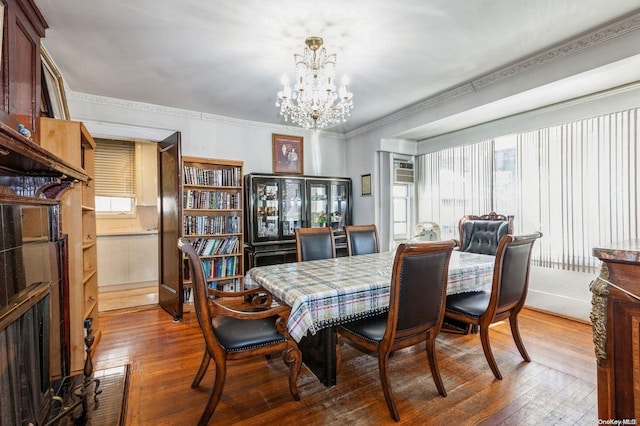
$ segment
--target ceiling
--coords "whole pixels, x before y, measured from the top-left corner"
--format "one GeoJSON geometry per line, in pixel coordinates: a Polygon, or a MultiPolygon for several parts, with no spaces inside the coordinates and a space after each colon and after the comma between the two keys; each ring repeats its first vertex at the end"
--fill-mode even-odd
{"type": "MultiPolygon", "coordinates": [[[[305,38],[311,35],[323,36],[328,53],[337,53],[337,76],[348,74],[354,98],[354,107],[350,120],[328,130],[346,133],[586,33],[594,29],[640,10],[638,0],[603,1],[599,0],[407,0],[400,2],[381,0],[363,0],[310,2],[306,0],[236,0],[232,1],[204,0],[35,0],[49,25],[43,44],[56,64],[69,91],[184,109],[240,119],[286,125],[274,104],[283,74],[292,77],[294,70],[293,54],[302,52],[305,38]]],[[[415,140],[451,130],[461,120],[457,118],[431,126],[407,131],[404,136],[415,140]]],[[[544,93],[538,93],[538,103],[551,102],[544,93]]],[[[604,78],[601,87],[617,84],[604,78]]],[[[566,96],[574,96],[582,91],[574,88],[566,96]]],[[[632,66],[636,75],[640,69],[637,60],[632,66]]],[[[559,87],[549,87],[553,92],[559,94],[559,87]]],[[[487,119],[479,112],[478,120],[487,119]]],[[[564,80],[563,85],[577,83],[564,80]]]]}

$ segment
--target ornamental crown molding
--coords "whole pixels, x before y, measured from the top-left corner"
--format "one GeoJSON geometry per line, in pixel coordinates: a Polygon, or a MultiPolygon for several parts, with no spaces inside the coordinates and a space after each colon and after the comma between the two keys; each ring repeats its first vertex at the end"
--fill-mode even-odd
{"type": "Polygon", "coordinates": [[[156,114],[161,114],[193,119],[200,119],[202,114],[194,111],[134,101],[127,100],[71,91],[66,97],[70,100],[104,106],[108,106],[132,110],[142,112],[148,112],[156,114]]]}
{"type": "Polygon", "coordinates": [[[477,90],[505,80],[567,56],[599,45],[640,29],[640,12],[626,18],[582,36],[543,52],[467,83],[432,97],[392,114],[346,133],[347,138],[354,137],[411,115],[448,102],[454,99],[472,94],[477,90]]]}
{"type": "MultiPolygon", "coordinates": [[[[219,124],[226,124],[246,127],[267,128],[276,133],[298,134],[303,130],[305,134],[311,134],[313,131],[308,131],[299,127],[273,124],[239,119],[207,113],[183,109],[115,98],[101,96],[78,92],[69,91],[67,94],[67,99],[79,102],[111,107],[146,113],[150,113],[177,117],[185,119],[207,121],[219,124]]],[[[324,137],[344,140],[346,137],[344,134],[325,130],[326,131],[315,131],[324,137]]]]}

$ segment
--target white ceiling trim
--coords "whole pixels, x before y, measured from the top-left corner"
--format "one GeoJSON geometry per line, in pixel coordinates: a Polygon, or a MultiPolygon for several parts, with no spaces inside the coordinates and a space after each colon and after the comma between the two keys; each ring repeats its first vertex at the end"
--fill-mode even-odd
{"type": "Polygon", "coordinates": [[[300,127],[273,124],[246,120],[189,110],[140,102],[70,91],[67,94],[67,99],[69,100],[103,106],[114,107],[131,111],[171,116],[192,120],[206,121],[243,127],[267,128],[277,133],[298,134],[310,135],[315,132],[317,132],[324,137],[344,140],[347,137],[341,133],[326,131],[313,131],[304,129],[300,127]]]}
{"type": "Polygon", "coordinates": [[[554,48],[482,77],[465,84],[459,86],[421,102],[351,131],[346,134],[348,139],[386,125],[397,120],[403,119],[414,114],[446,103],[456,98],[472,94],[477,90],[513,77],[518,74],[524,73],[536,68],[580,51],[594,47],[640,29],[640,12],[617,22],[609,26],[599,29],[554,48]]]}

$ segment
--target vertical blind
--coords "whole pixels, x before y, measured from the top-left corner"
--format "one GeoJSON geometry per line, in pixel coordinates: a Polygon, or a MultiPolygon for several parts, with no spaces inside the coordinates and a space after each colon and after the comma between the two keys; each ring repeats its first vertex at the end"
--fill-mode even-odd
{"type": "Polygon", "coordinates": [[[466,214],[483,214],[491,211],[493,158],[493,141],[486,141],[480,143],[441,151],[417,157],[417,178],[418,222],[431,221],[438,223],[441,229],[442,239],[459,238],[457,227],[459,219],[466,214]]]}
{"type": "Polygon", "coordinates": [[[640,153],[638,147],[640,126],[639,109],[634,109],[520,134],[517,138],[517,192],[520,196],[516,216],[516,231],[528,226],[535,225],[544,233],[534,259],[538,265],[594,273],[600,262],[592,254],[593,247],[638,238],[638,218],[640,207],[638,196],[640,153]]]}
{"type": "MultiPolygon", "coordinates": [[[[640,192],[640,147],[640,109],[633,109],[546,128],[526,132],[510,137],[515,155],[514,173],[509,180],[508,192],[504,187],[504,178],[497,190],[515,199],[507,203],[497,203],[499,208],[508,205],[510,211],[498,211],[504,214],[514,214],[514,228],[516,233],[527,233],[538,230],[544,235],[534,247],[533,262],[540,266],[594,273],[601,263],[591,254],[594,247],[639,238],[640,192]]],[[[422,156],[417,159],[418,221],[437,221],[443,229],[443,238],[455,237],[455,227],[462,215],[492,212],[491,200],[500,199],[493,192],[498,171],[488,172],[494,165],[490,159],[494,157],[495,144],[483,142],[474,147],[454,148],[422,156]],[[444,228],[449,228],[450,232],[445,235],[444,228]]]]}
{"type": "Polygon", "coordinates": [[[136,194],[135,171],[135,143],[128,141],[120,141],[96,139],[95,160],[95,184],[97,196],[135,198],[136,194]]]}

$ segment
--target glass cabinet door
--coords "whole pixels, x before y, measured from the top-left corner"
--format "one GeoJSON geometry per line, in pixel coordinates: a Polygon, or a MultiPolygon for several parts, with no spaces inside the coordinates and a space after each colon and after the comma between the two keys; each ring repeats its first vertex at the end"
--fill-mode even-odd
{"type": "Polygon", "coordinates": [[[349,212],[349,196],[348,198],[349,190],[347,182],[331,182],[331,200],[329,222],[334,231],[341,231],[346,224],[350,224],[350,219],[348,218],[349,212]]]}
{"type": "Polygon", "coordinates": [[[328,195],[329,187],[328,183],[322,182],[308,182],[309,194],[309,211],[310,227],[314,228],[317,227],[327,227],[329,209],[329,204],[328,195]]]}
{"type": "Polygon", "coordinates": [[[299,180],[286,180],[281,184],[282,216],[282,237],[286,239],[295,238],[295,228],[304,227],[304,189],[303,182],[299,180]]]}
{"type": "Polygon", "coordinates": [[[279,193],[279,182],[275,180],[259,180],[256,185],[256,191],[255,195],[256,199],[255,219],[255,234],[259,241],[279,240],[280,217],[279,204],[280,206],[279,193]]]}

